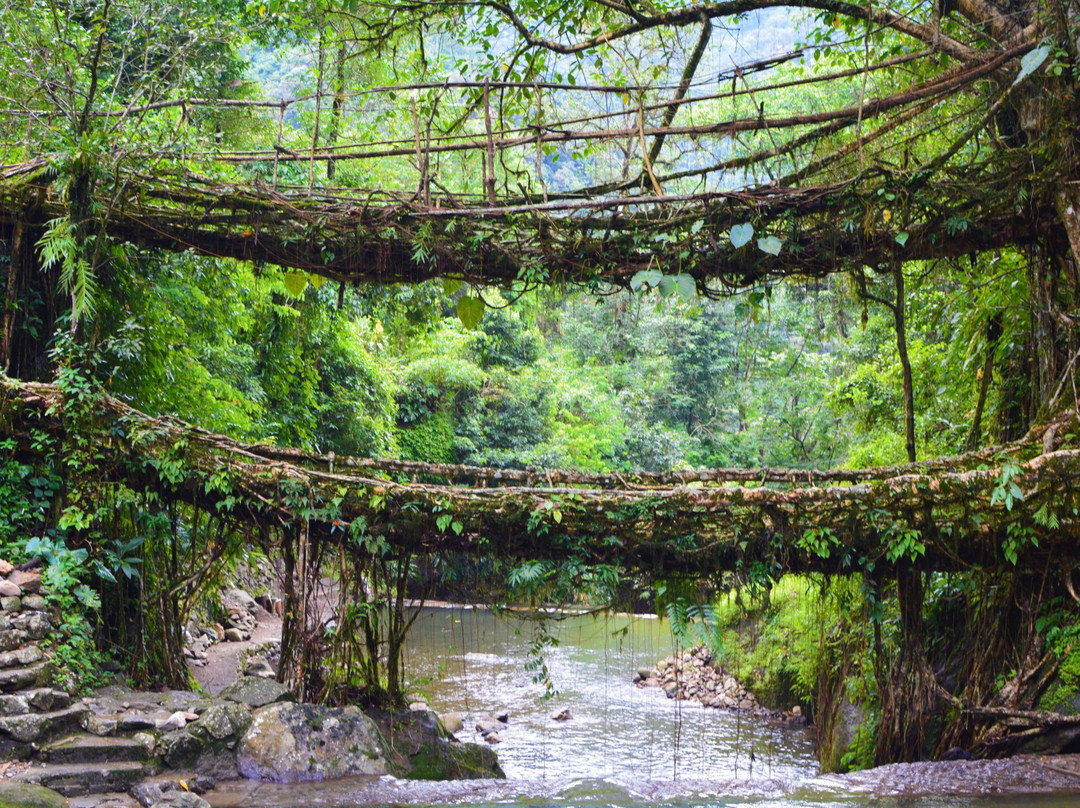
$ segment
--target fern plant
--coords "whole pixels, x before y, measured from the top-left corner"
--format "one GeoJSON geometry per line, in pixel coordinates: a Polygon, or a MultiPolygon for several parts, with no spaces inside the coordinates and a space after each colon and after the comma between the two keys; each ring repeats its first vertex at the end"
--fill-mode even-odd
{"type": "Polygon", "coordinates": [[[60,269],[59,281],[62,291],[70,295],[72,304],[71,319],[71,332],[75,332],[80,318],[93,319],[97,289],[96,279],[91,265],[81,253],[75,226],[68,215],[48,221],[45,232],[38,244],[39,256],[43,270],[48,270],[59,263],[60,269]]]}

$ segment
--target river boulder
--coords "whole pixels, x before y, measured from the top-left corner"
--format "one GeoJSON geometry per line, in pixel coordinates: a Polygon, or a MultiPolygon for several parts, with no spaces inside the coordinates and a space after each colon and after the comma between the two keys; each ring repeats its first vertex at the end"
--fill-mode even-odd
{"type": "Polygon", "coordinates": [[[48,788],[35,784],[11,782],[0,782],[0,806],[7,808],[66,808],[68,802],[62,795],[48,788]]]}
{"type": "Polygon", "coordinates": [[[152,808],[210,808],[209,803],[194,793],[186,791],[169,791],[163,795],[161,799],[152,804],[152,808]]]}
{"type": "Polygon", "coordinates": [[[229,685],[221,691],[220,696],[231,701],[246,704],[253,708],[257,708],[278,702],[290,702],[296,700],[295,694],[286,686],[274,680],[260,677],[244,676],[229,685]]]}
{"type": "Polygon", "coordinates": [[[276,703],[258,710],[251,725],[241,740],[237,762],[240,773],[250,779],[280,783],[310,782],[363,774],[378,775],[386,774],[387,766],[382,747],[382,739],[374,723],[356,707],[330,708],[304,704],[276,703]]]}

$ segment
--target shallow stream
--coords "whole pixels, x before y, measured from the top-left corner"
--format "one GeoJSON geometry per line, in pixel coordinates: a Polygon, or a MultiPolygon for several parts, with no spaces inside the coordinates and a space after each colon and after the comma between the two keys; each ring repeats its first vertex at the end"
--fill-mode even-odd
{"type": "Polygon", "coordinates": [[[406,782],[387,777],[290,786],[224,783],[210,799],[215,808],[256,805],[272,808],[351,808],[362,805],[565,806],[632,808],[647,805],[688,808],[736,805],[766,808],[817,808],[824,806],[935,808],[1063,807],[1080,805],[1080,760],[1055,767],[1036,761],[982,761],[885,768],[846,777],[819,777],[810,732],[667,698],[660,690],[636,687],[631,681],[634,671],[674,652],[673,638],[662,620],[645,616],[554,615],[542,622],[512,613],[457,607],[425,608],[411,631],[406,653],[406,673],[439,714],[458,712],[466,718],[460,740],[484,742],[472,729],[479,717],[506,714],[508,720],[496,748],[508,780],[441,783],[406,782]],[[557,641],[536,654],[533,646],[544,633],[557,641]],[[542,666],[558,695],[547,698],[542,666]],[[569,708],[571,720],[554,721],[551,714],[569,708]]]}

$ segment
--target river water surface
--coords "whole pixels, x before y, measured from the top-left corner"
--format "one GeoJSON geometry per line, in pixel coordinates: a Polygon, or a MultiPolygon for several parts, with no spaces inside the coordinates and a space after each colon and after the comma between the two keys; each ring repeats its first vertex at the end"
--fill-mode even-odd
{"type": "Polygon", "coordinates": [[[665,622],[650,616],[551,615],[541,622],[519,614],[464,607],[431,607],[423,609],[410,633],[405,658],[407,675],[436,713],[462,713],[466,722],[460,740],[484,743],[473,727],[480,717],[506,715],[507,721],[496,749],[508,780],[435,783],[370,778],[291,786],[224,784],[210,798],[215,808],[254,805],[270,808],[350,808],[375,805],[546,806],[633,808],[650,805],[678,808],[745,806],[749,808],[818,808],[825,806],[892,808],[1000,808],[1004,806],[1055,808],[1080,805],[1080,777],[1039,763],[978,762],[885,768],[846,777],[819,777],[811,733],[806,730],[668,699],[659,689],[639,688],[630,681],[636,668],[650,666],[677,650],[665,622]],[[542,634],[555,639],[538,656],[533,647],[542,634]],[[550,697],[544,680],[534,681],[542,665],[556,694],[550,697]],[[554,721],[552,714],[568,708],[571,720],[554,721]]]}

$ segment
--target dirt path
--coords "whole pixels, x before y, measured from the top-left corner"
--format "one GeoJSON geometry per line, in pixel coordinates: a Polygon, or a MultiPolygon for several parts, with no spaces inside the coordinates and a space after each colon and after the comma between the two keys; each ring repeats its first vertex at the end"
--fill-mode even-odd
{"type": "Polygon", "coordinates": [[[273,640],[281,640],[282,619],[260,607],[256,607],[255,617],[258,623],[249,640],[241,642],[219,642],[209,647],[206,652],[207,658],[205,666],[192,666],[189,659],[189,666],[195,679],[205,691],[214,696],[218,695],[222,689],[237,679],[240,674],[240,660],[243,652],[251,650],[264,643],[273,640]]]}

